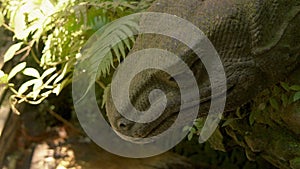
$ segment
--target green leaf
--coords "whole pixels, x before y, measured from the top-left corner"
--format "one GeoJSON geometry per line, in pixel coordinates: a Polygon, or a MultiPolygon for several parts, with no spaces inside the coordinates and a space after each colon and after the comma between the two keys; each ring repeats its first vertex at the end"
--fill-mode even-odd
{"type": "Polygon", "coordinates": [[[41,87],[43,86],[43,82],[42,79],[37,79],[36,83],[34,84],[33,89],[32,96],[33,94],[33,98],[35,101],[41,91],[41,87]]]}
{"type": "Polygon", "coordinates": [[[225,147],[223,143],[223,139],[224,139],[222,134],[219,129],[216,129],[215,131],[208,140],[208,143],[209,141],[211,147],[216,150],[220,150],[221,151],[226,152],[226,151],[225,147]]]}
{"type": "MultiPolygon", "coordinates": [[[[99,30],[88,40],[86,44],[83,48],[84,49],[82,55],[84,60],[79,65],[80,68],[82,65],[84,70],[85,68],[88,72],[92,72],[98,69],[97,77],[103,76],[107,75],[110,71],[110,69],[113,65],[114,55],[113,57],[112,51],[114,51],[117,56],[115,57],[119,58],[125,53],[122,53],[124,47],[127,46],[126,42],[123,42],[123,38],[129,37],[132,42],[136,41],[133,36],[137,31],[139,27],[138,22],[135,20],[139,18],[127,18],[124,20],[117,20],[104,26],[99,30]],[[118,45],[118,43],[123,43],[126,45],[118,45]],[[121,54],[119,53],[122,49],[121,54]]],[[[90,81],[88,89],[94,84],[94,81],[90,81]]],[[[92,73],[91,76],[95,76],[92,73]]],[[[127,45],[130,46],[130,44],[127,45]]],[[[92,79],[94,78],[89,78],[92,79]]]]}
{"type": "Polygon", "coordinates": [[[21,47],[23,43],[24,42],[20,42],[11,46],[10,47],[6,52],[4,55],[4,63],[12,59],[15,54],[21,47]]]}
{"type": "Polygon", "coordinates": [[[1,70],[0,71],[0,84],[7,84],[8,82],[8,75],[6,74],[1,70]]]}
{"type": "Polygon", "coordinates": [[[54,73],[53,75],[52,73],[52,76],[48,78],[46,82],[45,81],[44,85],[47,86],[58,76],[58,73],[54,73]]]}
{"type": "Polygon", "coordinates": [[[23,74],[29,76],[37,78],[40,78],[40,74],[39,73],[36,69],[32,68],[27,68],[23,70],[23,74]]]}
{"type": "Polygon", "coordinates": [[[290,88],[288,84],[284,82],[280,82],[281,87],[287,91],[288,93],[290,90],[290,88]]]}
{"type": "Polygon", "coordinates": [[[282,94],[281,97],[282,102],[284,107],[286,107],[287,106],[289,102],[288,97],[286,94],[282,94]]]}
{"type": "Polygon", "coordinates": [[[194,122],[194,126],[199,130],[201,130],[203,128],[205,121],[205,119],[203,118],[197,118],[194,122]]]}
{"type": "Polygon", "coordinates": [[[23,70],[26,66],[26,62],[23,62],[17,65],[13,68],[12,69],[8,75],[8,81],[14,77],[17,73],[23,70]]]}
{"type": "Polygon", "coordinates": [[[300,85],[294,85],[290,87],[290,89],[296,91],[300,91],[300,85]]]}
{"type": "Polygon", "coordinates": [[[190,126],[186,126],[183,128],[183,132],[188,131],[190,131],[191,127],[190,126]]]}
{"type": "Polygon", "coordinates": [[[265,103],[261,103],[260,105],[259,103],[258,110],[260,110],[261,111],[265,109],[266,108],[266,104],[265,103]]]}
{"type": "Polygon", "coordinates": [[[269,100],[271,105],[275,110],[279,110],[279,106],[277,100],[273,98],[269,98],[271,99],[269,100]]]}
{"type": "MultiPolygon", "coordinates": [[[[119,43],[118,44],[119,49],[121,53],[121,54],[123,57],[124,59],[126,56],[124,43],[126,42],[122,43],[123,42],[119,43]]],[[[130,48],[129,47],[129,49],[130,49],[130,48]]]]}
{"type": "Polygon", "coordinates": [[[131,49],[132,48],[130,42],[131,41],[127,38],[125,39],[123,40],[125,41],[123,41],[126,46],[126,48],[131,49]]]}
{"type": "Polygon", "coordinates": [[[300,168],[300,157],[298,157],[300,156],[296,157],[291,160],[290,161],[290,167],[294,169],[299,168],[300,168]]]}
{"type": "Polygon", "coordinates": [[[236,120],[239,120],[236,118],[229,118],[231,119],[227,119],[222,125],[222,127],[228,126],[229,124],[236,120]]]}
{"type": "Polygon", "coordinates": [[[105,76],[106,75],[110,72],[110,67],[113,63],[113,56],[111,52],[108,52],[103,59],[99,65],[99,70],[98,68],[99,75],[98,77],[102,76],[101,75],[105,76]]]}
{"type": "Polygon", "coordinates": [[[39,79],[33,79],[31,80],[30,80],[22,84],[18,90],[18,94],[21,95],[27,91],[29,87],[36,83],[38,80],[39,79]]]}
{"type": "Polygon", "coordinates": [[[109,84],[105,87],[102,98],[102,103],[101,108],[105,108],[104,107],[107,101],[109,91],[111,88],[110,89],[111,84],[109,84]]]}
{"type": "Polygon", "coordinates": [[[65,79],[61,82],[63,83],[58,84],[53,90],[52,92],[57,95],[59,95],[59,94],[62,90],[70,81],[70,79],[66,78],[68,79],[65,79]]]}
{"type": "MultiPolygon", "coordinates": [[[[119,46],[115,46],[111,48],[113,49],[115,55],[120,63],[121,55],[119,50],[119,46]]],[[[113,64],[112,63],[112,65],[113,65],[113,64]]]]}
{"type": "Polygon", "coordinates": [[[300,91],[296,93],[295,92],[293,99],[294,102],[298,101],[299,99],[300,101],[300,91]]]}
{"type": "Polygon", "coordinates": [[[69,65],[67,62],[63,69],[62,73],[57,77],[53,83],[54,84],[56,84],[61,81],[64,77],[67,71],[68,65],[69,65]]]}
{"type": "Polygon", "coordinates": [[[188,135],[188,139],[189,141],[192,140],[194,133],[190,132],[188,135]]]}
{"type": "Polygon", "coordinates": [[[288,104],[292,104],[294,101],[294,95],[290,95],[289,97],[288,104]]]}
{"type": "Polygon", "coordinates": [[[54,68],[50,68],[48,69],[42,74],[41,79],[43,79],[47,76],[54,72],[56,69],[56,67],[52,67],[54,68]]]}
{"type": "MultiPolygon", "coordinates": [[[[52,15],[55,11],[55,7],[53,3],[57,1],[49,0],[43,0],[42,2],[41,9],[44,14],[50,16],[48,15],[52,15]]],[[[68,2],[67,0],[66,2],[68,2]]]]}
{"type": "Polygon", "coordinates": [[[193,127],[191,127],[190,130],[191,133],[196,133],[196,129],[193,127]]]}
{"type": "Polygon", "coordinates": [[[59,84],[53,89],[52,93],[56,94],[58,96],[61,90],[62,89],[61,84],[59,84]]]}
{"type": "Polygon", "coordinates": [[[26,20],[25,12],[29,11],[30,10],[28,5],[23,5],[18,8],[18,13],[17,11],[14,17],[13,16],[13,21],[15,37],[18,39],[24,39],[28,36],[29,32],[25,30],[27,29],[26,20]]]}
{"type": "Polygon", "coordinates": [[[278,86],[274,86],[273,90],[273,94],[277,96],[277,94],[278,96],[281,90],[278,86]]]}
{"type": "Polygon", "coordinates": [[[256,112],[251,112],[249,118],[249,122],[252,127],[255,121],[255,116],[256,112]]]}
{"type": "Polygon", "coordinates": [[[4,16],[2,12],[0,12],[0,28],[4,23],[4,16]]]}
{"type": "Polygon", "coordinates": [[[1,77],[6,74],[1,70],[0,71],[0,77],[1,77]]]}

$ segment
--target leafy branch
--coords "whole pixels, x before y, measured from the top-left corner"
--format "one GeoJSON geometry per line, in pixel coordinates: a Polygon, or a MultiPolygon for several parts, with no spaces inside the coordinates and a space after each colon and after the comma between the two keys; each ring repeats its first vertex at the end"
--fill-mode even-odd
{"type": "MultiPolygon", "coordinates": [[[[5,64],[9,62],[18,60],[18,64],[8,72],[0,69],[0,83],[8,88],[14,93],[12,97],[13,103],[27,102],[33,104],[39,104],[51,94],[59,94],[66,86],[72,82],[72,73],[75,65],[82,56],[82,48],[90,37],[98,30],[106,25],[119,18],[145,9],[151,4],[153,0],[144,0],[140,1],[136,0],[100,0],[94,1],[72,0],[64,0],[58,1],[54,0],[1,0],[2,7],[0,9],[0,25],[14,33],[14,44],[9,47],[4,56],[5,64]],[[25,81],[17,88],[12,79],[19,73],[30,78],[25,81]],[[36,62],[38,66],[32,66],[32,61],[36,62]]],[[[112,47],[112,50],[104,49],[108,53],[104,57],[103,63],[99,65],[99,77],[105,77],[110,73],[110,69],[120,62],[126,55],[131,48],[135,39],[131,37],[112,47]]],[[[117,36],[112,38],[120,38],[125,36],[127,30],[124,29],[125,33],[117,32],[117,36]]],[[[98,31],[97,36],[106,37],[106,41],[112,34],[106,34],[104,31],[102,36],[98,31]]],[[[97,80],[98,84],[104,89],[107,85],[97,80]]]]}

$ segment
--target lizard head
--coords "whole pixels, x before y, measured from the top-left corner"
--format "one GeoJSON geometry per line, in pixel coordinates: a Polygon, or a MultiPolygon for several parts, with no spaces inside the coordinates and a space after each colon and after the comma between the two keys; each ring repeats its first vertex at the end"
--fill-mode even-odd
{"type": "MultiPolygon", "coordinates": [[[[176,70],[175,76],[168,73],[163,70],[151,68],[142,71],[134,75],[134,78],[125,80],[130,81],[129,90],[125,92],[129,92],[129,102],[121,101],[121,105],[118,106],[125,108],[125,113],[130,113],[138,115],[133,109],[140,111],[138,113],[147,111],[151,114],[148,115],[157,117],[149,122],[136,122],[127,118],[120,113],[121,109],[118,109],[115,103],[115,98],[125,100],[126,96],[117,91],[113,98],[113,86],[109,91],[107,95],[106,109],[108,118],[111,125],[117,134],[126,139],[151,137],[160,134],[170,128],[178,117],[179,112],[182,112],[181,106],[183,102],[185,103],[189,102],[188,107],[184,106],[184,112],[188,111],[199,105],[201,100],[201,112],[205,112],[208,108],[210,104],[210,85],[207,73],[201,61],[193,52],[183,45],[179,45],[174,48],[178,49],[176,53],[177,53],[188,67],[190,73],[195,77],[195,81],[189,84],[191,78],[186,71],[178,68],[180,64],[178,62],[174,62],[171,68],[176,70]],[[162,112],[159,116],[155,115],[156,110],[162,110],[159,106],[163,105],[163,97],[165,97],[166,102],[162,112]],[[151,98],[152,92],[158,89],[163,92],[164,96],[158,95],[151,98]],[[199,93],[200,89],[203,97],[199,99],[199,94],[194,97],[189,97],[196,95],[193,93],[199,93]],[[178,83],[178,79],[181,80],[185,79],[185,85],[178,83]],[[151,112],[148,111],[153,106],[158,108],[151,112]],[[183,99],[182,96],[187,96],[187,99],[183,99]],[[181,90],[184,85],[184,91],[181,90]],[[134,108],[128,105],[131,104],[134,108]]],[[[118,88],[122,88],[126,89],[124,83],[117,83],[119,84],[118,88]]],[[[182,124],[185,124],[187,119],[183,119],[182,124]]],[[[150,53],[152,59],[153,58],[154,53],[150,53]]],[[[152,38],[161,38],[163,37],[158,37],[152,36],[152,38]]],[[[147,37],[150,38],[151,36],[143,36],[143,38],[147,37]]],[[[170,37],[169,41],[173,41],[170,37]]],[[[166,36],[164,39],[166,43],[166,36]]],[[[130,69],[134,69],[131,66],[130,69]]]]}
{"type": "MultiPolygon", "coordinates": [[[[136,75],[132,80],[129,89],[129,95],[131,104],[139,111],[146,111],[151,105],[151,104],[148,98],[149,94],[155,89],[159,89],[164,92],[167,100],[167,105],[164,111],[159,118],[151,122],[147,123],[137,123],[129,120],[122,116],[118,111],[115,105],[112,96],[110,89],[107,96],[106,109],[108,118],[113,129],[118,133],[135,138],[142,138],[156,135],[162,132],[166,129],[170,127],[176,118],[179,110],[180,104],[180,94],[178,86],[168,74],[162,71],[148,69],[136,75]]],[[[159,98],[156,99],[159,100],[159,98]]]]}
{"type": "MultiPolygon", "coordinates": [[[[227,95],[226,102],[225,111],[232,111],[252,99],[260,92],[267,87],[290,74],[296,67],[299,62],[299,34],[294,32],[298,32],[300,20],[298,8],[293,11],[295,4],[288,6],[281,6],[287,11],[292,11],[288,22],[283,19],[279,20],[280,24],[269,19],[265,19],[261,12],[255,12],[254,9],[248,10],[249,6],[233,1],[228,1],[226,4],[221,1],[209,1],[183,0],[174,4],[172,0],[158,0],[150,10],[157,12],[165,12],[179,16],[192,22],[205,33],[217,51],[224,67],[226,75],[227,86],[226,95],[227,95]],[[253,23],[253,19],[248,17],[253,15],[256,23],[253,23]],[[272,26],[272,31],[268,30],[272,26]]],[[[163,113],[156,119],[148,123],[138,123],[127,119],[120,114],[115,105],[110,92],[107,95],[106,111],[110,123],[112,127],[117,133],[134,138],[141,138],[158,135],[170,127],[174,122],[180,109],[181,95],[178,85],[168,73],[158,70],[145,70],[135,76],[130,83],[129,92],[130,101],[135,108],[140,111],[146,111],[151,105],[148,97],[151,92],[156,89],[162,90],[165,94],[167,100],[167,104],[163,113]]],[[[197,82],[200,95],[199,101],[200,107],[198,116],[206,116],[211,104],[211,88],[210,79],[205,67],[199,58],[185,45],[174,39],[159,35],[149,35],[139,36],[132,51],[136,51],[148,48],[158,48],[170,51],[181,58],[188,65],[192,71],[197,82]]],[[[265,3],[259,8],[266,9],[273,7],[265,3]]],[[[277,11],[276,16],[282,17],[280,12],[277,11]]],[[[298,0],[292,2],[298,4],[298,0]]],[[[217,93],[218,96],[223,93],[217,93]]],[[[266,10],[269,12],[273,10],[266,10]]],[[[255,1],[252,2],[256,5],[255,1]]]]}

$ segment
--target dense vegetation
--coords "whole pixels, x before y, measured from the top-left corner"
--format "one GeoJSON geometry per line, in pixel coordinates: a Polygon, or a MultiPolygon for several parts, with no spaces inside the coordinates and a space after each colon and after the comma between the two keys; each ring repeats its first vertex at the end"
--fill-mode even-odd
{"type": "MultiPolygon", "coordinates": [[[[14,93],[11,98],[12,103],[19,103],[25,101],[32,104],[38,104],[51,94],[59,94],[72,80],[72,71],[77,59],[81,57],[81,50],[88,38],[99,29],[108,23],[123,16],[144,10],[151,4],[151,0],[144,0],[140,1],[134,0],[104,0],[94,1],[72,0],[64,0],[60,1],[52,0],[36,0],[32,1],[22,0],[1,0],[0,25],[13,33],[13,43],[4,55],[4,62],[6,63],[15,58],[18,59],[17,63],[10,72],[0,71],[1,84],[6,84],[14,93]],[[26,81],[22,81],[20,86],[15,86],[12,80],[20,71],[23,75],[31,77],[26,79],[26,81]]],[[[117,61],[113,57],[119,55],[113,55],[112,52],[106,55],[108,61],[99,66],[100,74],[103,78],[108,74],[111,66],[117,61]]],[[[114,51],[119,51],[125,57],[126,48],[131,48],[132,42],[124,47],[120,45],[114,48],[114,51]]],[[[102,82],[97,81],[102,88],[106,88],[102,82]]]]}
{"type": "MultiPolygon", "coordinates": [[[[13,68],[9,70],[0,69],[0,81],[1,87],[9,88],[12,92],[10,99],[12,107],[19,103],[26,102],[32,104],[39,104],[52,95],[59,95],[72,81],[74,66],[81,55],[82,48],[88,39],[98,30],[107,24],[121,17],[144,10],[154,1],[151,0],[35,0],[0,0],[1,4],[0,13],[0,24],[12,37],[12,43],[5,53],[3,58],[4,65],[13,64],[13,68]]],[[[250,166],[248,168],[263,167],[262,156],[276,166],[284,167],[289,166],[296,168],[300,166],[299,135],[299,117],[300,83],[297,73],[292,81],[288,79],[284,82],[277,84],[266,90],[250,103],[240,108],[234,113],[225,115],[221,125],[209,141],[211,147],[218,150],[230,152],[229,154],[212,152],[206,145],[198,145],[187,143],[182,143],[184,148],[180,145],[173,150],[192,158],[200,158],[198,155],[204,152],[211,161],[205,163],[218,163],[215,161],[223,161],[224,168],[233,168],[232,163],[241,166],[250,166]],[[259,164],[242,164],[246,159],[245,155],[240,156],[242,150],[250,160],[258,160],[259,164]],[[265,143],[273,144],[271,150],[265,143]],[[284,148],[296,147],[291,151],[284,148]],[[199,146],[199,151],[194,149],[194,146],[199,146]]],[[[99,75],[96,82],[99,92],[103,94],[110,81],[110,76],[114,68],[126,55],[133,45],[135,39],[133,38],[115,46],[106,56],[107,60],[99,65],[99,75]]],[[[198,134],[203,124],[203,119],[198,119],[193,128],[186,128],[191,131],[187,138],[193,141],[193,135],[198,134]]]]}

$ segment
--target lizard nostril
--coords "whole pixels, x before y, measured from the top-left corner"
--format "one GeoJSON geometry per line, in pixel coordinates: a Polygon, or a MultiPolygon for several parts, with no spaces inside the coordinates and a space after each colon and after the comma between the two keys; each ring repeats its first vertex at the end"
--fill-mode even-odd
{"type": "Polygon", "coordinates": [[[119,126],[119,128],[126,128],[126,124],[122,123],[120,123],[119,126]]]}
{"type": "Polygon", "coordinates": [[[132,125],[132,122],[129,121],[123,118],[119,119],[117,123],[117,127],[121,130],[129,130],[132,125]]]}

